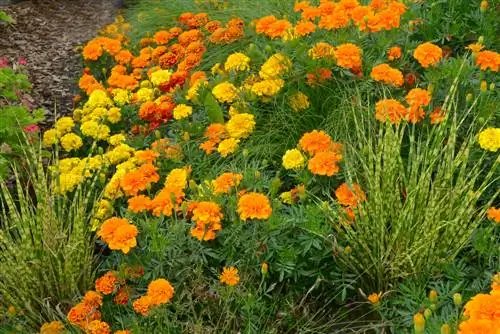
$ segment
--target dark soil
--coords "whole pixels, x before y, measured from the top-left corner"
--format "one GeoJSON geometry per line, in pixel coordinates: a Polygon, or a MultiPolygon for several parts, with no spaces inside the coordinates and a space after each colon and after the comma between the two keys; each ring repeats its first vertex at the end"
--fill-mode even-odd
{"type": "Polygon", "coordinates": [[[68,114],[73,108],[73,96],[77,89],[77,82],[82,70],[80,51],[80,46],[87,41],[95,36],[101,28],[113,21],[118,9],[116,0],[28,0],[0,7],[17,21],[15,25],[0,24],[0,59],[5,56],[11,61],[17,61],[22,58],[26,59],[28,73],[33,84],[32,101],[34,107],[44,107],[48,112],[48,122],[56,115],[68,114]]]}

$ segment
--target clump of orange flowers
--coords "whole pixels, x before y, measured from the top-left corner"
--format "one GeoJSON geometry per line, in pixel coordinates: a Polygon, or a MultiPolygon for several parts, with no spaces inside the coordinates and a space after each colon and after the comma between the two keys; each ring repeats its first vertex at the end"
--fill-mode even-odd
{"type": "Polygon", "coordinates": [[[238,173],[231,173],[227,172],[229,173],[224,173],[211,182],[213,189],[215,194],[226,194],[230,192],[232,188],[237,187],[240,183],[243,178],[243,175],[238,173]]]}
{"type": "Polygon", "coordinates": [[[271,216],[272,210],[269,199],[263,194],[258,193],[254,192],[250,192],[241,196],[238,203],[237,211],[241,220],[255,219],[259,219],[263,220],[267,219],[271,216]]]}
{"type": "Polygon", "coordinates": [[[400,59],[402,56],[402,49],[398,46],[393,46],[388,50],[387,55],[389,61],[392,61],[400,59]]]}
{"type": "Polygon", "coordinates": [[[352,43],[346,43],[342,44],[335,48],[334,55],[338,66],[350,69],[357,72],[361,71],[362,62],[361,55],[362,57],[362,52],[361,48],[356,45],[352,43]]]}
{"type": "Polygon", "coordinates": [[[498,224],[500,224],[500,208],[492,207],[487,210],[487,218],[493,221],[498,224]]]}
{"type": "Polygon", "coordinates": [[[191,204],[192,215],[192,219],[195,223],[195,227],[191,228],[191,235],[199,240],[205,240],[203,241],[212,240],[216,238],[216,232],[218,232],[223,228],[221,223],[223,216],[220,206],[216,203],[207,201],[202,201],[200,202],[195,202],[191,204]]]}
{"type": "Polygon", "coordinates": [[[299,141],[299,146],[302,150],[311,155],[311,157],[308,162],[308,168],[313,174],[327,176],[332,176],[340,171],[338,164],[342,159],[342,145],[333,141],[330,136],[323,131],[314,130],[304,134],[299,141]]]}
{"type": "Polygon", "coordinates": [[[175,291],[173,287],[167,279],[159,278],[149,283],[146,295],[141,296],[133,302],[134,311],[144,316],[146,316],[152,308],[164,304],[169,303],[174,295],[175,291]]]}
{"type": "Polygon", "coordinates": [[[476,56],[476,65],[480,67],[480,69],[484,71],[488,69],[489,69],[494,72],[498,72],[498,70],[500,66],[500,54],[496,52],[487,50],[479,52],[478,52],[476,56]]]}
{"type": "Polygon", "coordinates": [[[128,220],[123,218],[114,217],[104,221],[97,233],[98,236],[102,238],[104,242],[106,242],[111,250],[120,250],[126,254],[130,251],[130,249],[136,247],[136,237],[138,234],[138,230],[136,226],[130,224],[128,220]]]}

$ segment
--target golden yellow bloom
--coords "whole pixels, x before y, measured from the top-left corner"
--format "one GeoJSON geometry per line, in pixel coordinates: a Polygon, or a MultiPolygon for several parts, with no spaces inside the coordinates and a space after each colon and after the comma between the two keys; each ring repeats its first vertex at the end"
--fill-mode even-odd
{"type": "Polygon", "coordinates": [[[160,70],[153,72],[151,75],[150,80],[155,86],[159,86],[164,83],[169,81],[172,75],[172,72],[169,70],[160,70]]]}
{"type": "Polygon", "coordinates": [[[292,64],[291,60],[285,55],[280,53],[276,53],[269,58],[262,66],[259,72],[259,76],[263,79],[274,79],[280,75],[285,73],[291,68],[292,64]]]}
{"type": "Polygon", "coordinates": [[[264,98],[273,96],[277,94],[283,87],[285,83],[283,79],[267,79],[262,81],[254,83],[251,87],[251,91],[255,94],[260,97],[264,97],[264,98]]]}
{"type": "Polygon", "coordinates": [[[69,152],[73,150],[78,150],[83,144],[82,139],[77,135],[73,133],[66,133],[61,139],[61,145],[65,151],[69,152]]]}
{"type": "Polygon", "coordinates": [[[286,151],[282,159],[282,163],[286,170],[287,169],[299,169],[303,167],[305,162],[305,159],[301,152],[297,149],[292,149],[286,151]]]}
{"type": "Polygon", "coordinates": [[[213,95],[216,97],[218,101],[223,103],[226,102],[230,103],[234,101],[238,96],[238,89],[231,83],[227,82],[223,82],[215,86],[212,90],[213,95]]]}
{"type": "Polygon", "coordinates": [[[334,52],[335,52],[335,48],[330,44],[325,42],[318,42],[320,43],[316,43],[308,52],[308,55],[313,59],[317,60],[318,59],[331,59],[331,60],[335,59],[334,52]]]}
{"type": "Polygon", "coordinates": [[[64,325],[62,322],[58,321],[51,321],[53,322],[43,324],[40,329],[40,334],[62,334],[64,331],[64,325]]]}
{"type": "Polygon", "coordinates": [[[82,123],[82,124],[80,128],[81,132],[86,136],[94,138],[94,139],[103,140],[108,138],[110,131],[109,127],[107,125],[101,124],[95,121],[89,121],[82,123]]]}
{"type": "Polygon", "coordinates": [[[224,65],[225,70],[228,71],[248,71],[250,68],[249,64],[250,62],[250,58],[244,54],[242,53],[237,52],[232,54],[228,56],[224,65]]]}
{"type": "Polygon", "coordinates": [[[126,138],[126,136],[122,134],[117,134],[110,136],[107,140],[109,144],[113,146],[117,146],[125,142],[126,138]]]}
{"type": "Polygon", "coordinates": [[[222,157],[226,157],[230,154],[234,152],[235,152],[239,145],[240,140],[238,139],[233,138],[229,138],[220,142],[217,148],[217,150],[220,154],[222,157]]]}
{"type": "Polygon", "coordinates": [[[120,108],[115,107],[111,107],[107,112],[107,118],[109,121],[110,122],[114,124],[117,123],[121,120],[121,112],[120,108]]]}
{"type": "Polygon", "coordinates": [[[380,293],[373,293],[371,294],[367,297],[368,301],[374,305],[378,305],[380,304],[380,300],[382,295],[382,292],[378,292],[380,293]]]}
{"type": "Polygon", "coordinates": [[[192,107],[184,104],[180,104],[176,106],[173,111],[173,115],[174,119],[179,120],[188,117],[192,114],[192,107]]]}
{"type": "Polygon", "coordinates": [[[58,143],[58,135],[56,130],[54,129],[50,129],[46,131],[43,136],[43,145],[46,147],[54,145],[58,143]]]}
{"type": "Polygon", "coordinates": [[[310,104],[308,96],[301,92],[298,92],[290,96],[289,101],[290,107],[296,112],[304,110],[308,108],[309,108],[310,104]]]}
{"type": "Polygon", "coordinates": [[[58,134],[62,136],[66,133],[70,132],[74,126],[74,122],[72,118],[70,117],[63,117],[59,119],[56,122],[54,127],[58,134]]]}
{"type": "Polygon", "coordinates": [[[129,103],[131,98],[131,95],[129,91],[124,89],[118,88],[112,90],[113,100],[117,105],[122,106],[129,103]]]}
{"type": "Polygon", "coordinates": [[[139,89],[136,94],[137,94],[137,100],[140,102],[145,102],[154,100],[155,94],[154,96],[154,91],[153,89],[144,87],[139,89]]]}
{"type": "Polygon", "coordinates": [[[500,128],[487,128],[479,133],[478,141],[481,148],[482,148],[489,151],[496,152],[500,147],[500,128]]]}
{"type": "Polygon", "coordinates": [[[242,113],[233,115],[230,119],[226,124],[226,130],[230,137],[238,139],[247,137],[254,131],[255,125],[254,115],[246,113],[242,113]]]}

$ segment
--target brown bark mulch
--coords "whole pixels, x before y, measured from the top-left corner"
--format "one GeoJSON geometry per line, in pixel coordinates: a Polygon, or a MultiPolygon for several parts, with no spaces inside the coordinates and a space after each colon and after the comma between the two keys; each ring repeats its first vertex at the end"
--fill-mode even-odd
{"type": "Polygon", "coordinates": [[[0,24],[0,59],[5,56],[11,61],[16,61],[23,58],[27,61],[27,71],[33,84],[32,101],[33,107],[42,107],[47,110],[49,123],[55,114],[59,115],[71,113],[73,95],[77,89],[77,83],[82,70],[79,46],[95,36],[100,29],[112,22],[118,11],[115,0],[28,0],[0,7],[17,21],[15,25],[0,24]]]}

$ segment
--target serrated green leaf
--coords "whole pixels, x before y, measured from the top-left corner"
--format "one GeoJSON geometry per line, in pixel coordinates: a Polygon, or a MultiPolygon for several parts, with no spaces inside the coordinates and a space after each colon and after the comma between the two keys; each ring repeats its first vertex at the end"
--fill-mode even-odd
{"type": "Polygon", "coordinates": [[[204,100],[204,104],[207,110],[207,116],[211,123],[224,123],[223,111],[216,99],[210,91],[206,95],[204,100]]]}
{"type": "Polygon", "coordinates": [[[16,22],[16,20],[6,13],[4,11],[0,10],[0,21],[2,21],[6,22],[10,24],[15,24],[16,22]]]}

